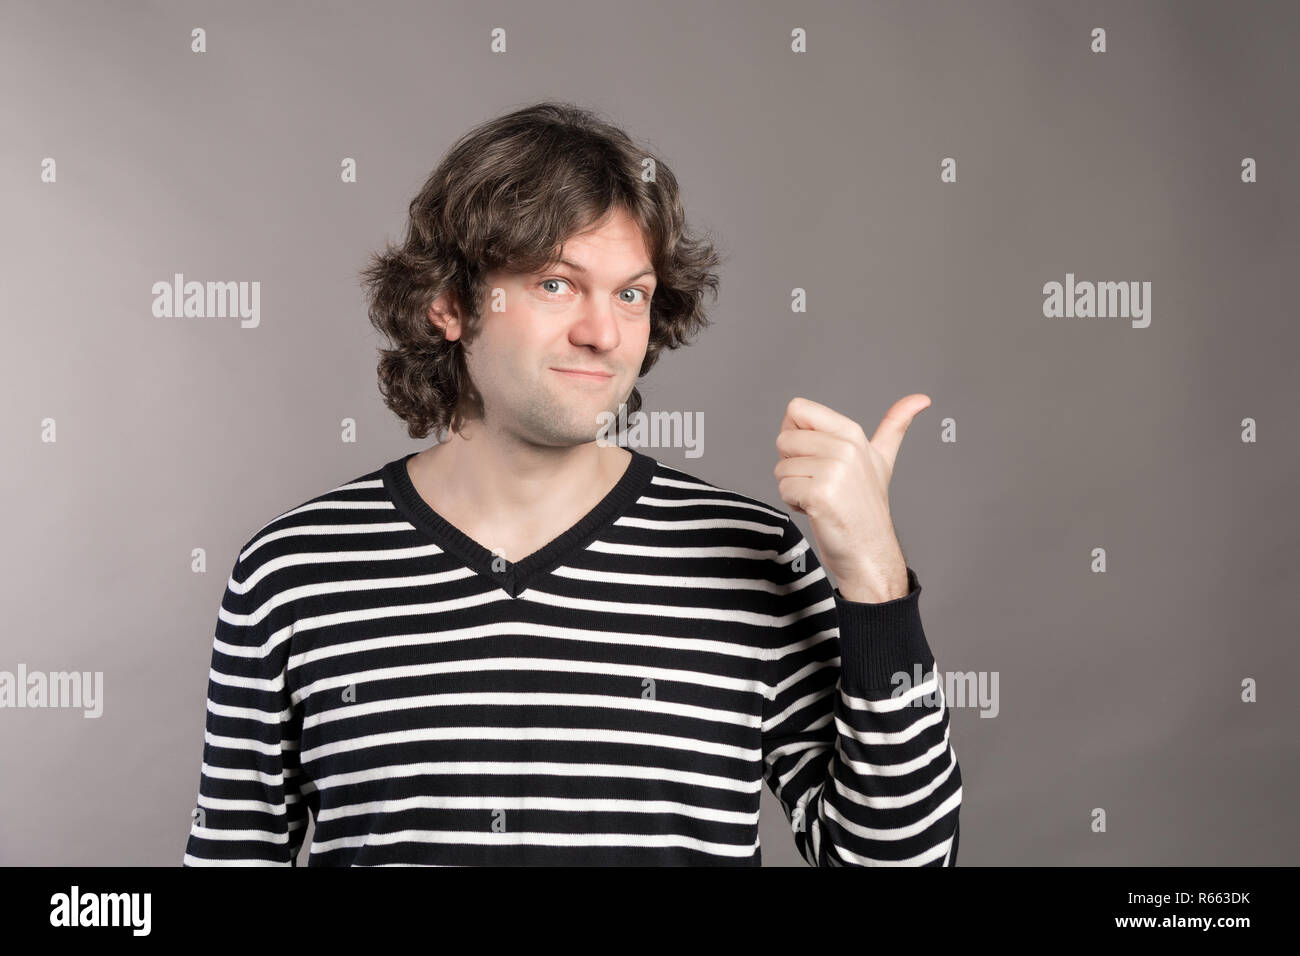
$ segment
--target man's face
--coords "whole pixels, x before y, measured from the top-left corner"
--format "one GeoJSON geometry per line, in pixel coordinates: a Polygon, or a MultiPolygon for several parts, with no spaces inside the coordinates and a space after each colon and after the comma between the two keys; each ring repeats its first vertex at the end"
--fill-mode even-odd
{"type": "Polygon", "coordinates": [[[619,211],[593,232],[571,238],[562,246],[561,263],[532,275],[490,273],[488,299],[482,312],[478,336],[465,348],[468,372],[482,398],[486,425],[534,445],[569,446],[594,441],[603,424],[598,414],[617,411],[634,387],[647,349],[652,298],[657,282],[637,223],[619,211]],[[504,311],[492,312],[493,302],[503,298],[504,311]],[[570,374],[562,369],[604,373],[600,375],[570,374]]]}

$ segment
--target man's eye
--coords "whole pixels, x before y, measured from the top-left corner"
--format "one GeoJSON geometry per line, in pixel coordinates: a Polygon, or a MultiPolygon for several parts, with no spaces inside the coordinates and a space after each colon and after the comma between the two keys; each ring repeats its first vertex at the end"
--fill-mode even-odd
{"type": "MultiPolygon", "coordinates": [[[[639,287],[622,290],[621,295],[628,293],[640,294],[641,298],[632,300],[624,299],[625,304],[640,305],[649,301],[649,292],[639,287]]],[[[567,279],[557,277],[553,277],[541,281],[539,285],[550,295],[560,295],[559,290],[550,289],[551,284],[562,284],[568,287],[569,283],[567,279]]]]}

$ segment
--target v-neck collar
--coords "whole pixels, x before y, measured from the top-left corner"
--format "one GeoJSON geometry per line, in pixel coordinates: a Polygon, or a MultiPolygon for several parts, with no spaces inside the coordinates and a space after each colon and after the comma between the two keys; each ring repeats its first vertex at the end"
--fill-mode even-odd
{"type": "Polygon", "coordinates": [[[514,597],[588,544],[646,489],[658,464],[655,458],[628,447],[632,457],[623,474],[606,496],[575,524],[548,543],[516,563],[504,562],[504,570],[494,570],[493,564],[505,561],[458,529],[432,508],[415,489],[406,466],[408,461],[420,452],[411,452],[384,465],[381,471],[385,490],[396,508],[410,523],[444,550],[456,556],[470,568],[514,597]]]}

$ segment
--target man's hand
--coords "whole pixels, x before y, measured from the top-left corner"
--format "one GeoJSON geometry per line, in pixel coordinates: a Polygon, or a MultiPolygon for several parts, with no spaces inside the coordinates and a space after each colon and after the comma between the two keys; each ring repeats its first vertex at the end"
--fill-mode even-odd
{"type": "Polygon", "coordinates": [[[810,517],[815,545],[824,567],[832,571],[844,599],[877,604],[908,595],[907,568],[889,514],[888,489],[901,441],[915,415],[931,405],[929,397],[919,393],[900,398],[887,412],[869,442],[860,424],[821,404],[797,396],[790,401],[775,444],[781,457],[774,469],[782,499],[795,510],[810,517]]]}

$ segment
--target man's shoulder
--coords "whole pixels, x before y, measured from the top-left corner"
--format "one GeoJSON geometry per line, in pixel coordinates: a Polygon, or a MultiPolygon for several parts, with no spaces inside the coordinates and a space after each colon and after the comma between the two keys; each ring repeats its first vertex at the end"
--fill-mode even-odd
{"type": "Polygon", "coordinates": [[[720,515],[729,515],[755,523],[774,533],[783,534],[793,522],[788,512],[756,497],[738,491],[728,485],[713,481],[687,470],[668,465],[656,459],[656,466],[647,495],[656,498],[669,500],[676,506],[714,510],[720,515]]]}
{"type": "Polygon", "coordinates": [[[810,543],[787,510],[755,496],[739,491],[722,481],[704,477],[689,465],[681,469],[658,462],[650,484],[641,500],[646,507],[637,516],[649,518],[648,527],[662,529],[667,535],[679,529],[691,536],[691,545],[699,549],[698,557],[718,560],[717,570],[707,572],[740,581],[766,581],[772,583],[771,593],[779,596],[791,589],[817,583],[822,576],[810,543]],[[812,557],[804,563],[797,559],[806,553],[812,557]]]}
{"type": "Polygon", "coordinates": [[[287,549],[309,547],[303,543],[313,536],[318,540],[333,529],[346,533],[346,526],[383,520],[386,512],[391,520],[392,504],[385,485],[384,471],[389,466],[387,460],[343,480],[336,480],[309,497],[301,498],[290,506],[278,509],[246,535],[238,555],[238,564],[250,569],[271,557],[283,555],[287,549]]]}

